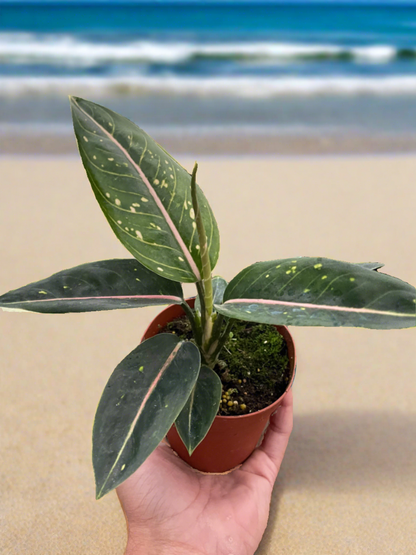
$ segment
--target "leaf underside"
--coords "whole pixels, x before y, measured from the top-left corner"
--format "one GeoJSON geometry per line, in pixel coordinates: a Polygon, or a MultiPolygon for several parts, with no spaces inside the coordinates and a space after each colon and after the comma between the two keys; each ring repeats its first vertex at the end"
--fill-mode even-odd
{"type": "MultiPolygon", "coordinates": [[[[148,135],[129,120],[104,107],[79,98],[71,97],[71,105],[74,127],[79,149],[86,172],[100,207],[117,237],[123,244],[141,263],[154,272],[174,281],[193,282],[200,280],[202,269],[199,243],[191,197],[191,178],[188,172],[148,135]]],[[[202,191],[198,186],[197,193],[201,213],[207,236],[211,267],[215,267],[219,252],[219,232],[213,213],[202,191]]]]}
{"type": "Polygon", "coordinates": [[[183,298],[182,289],[180,284],[161,277],[150,271],[134,259],[114,259],[85,264],[56,273],[50,277],[9,292],[0,297],[0,308],[6,310],[27,311],[43,313],[59,313],[95,311],[133,308],[153,305],[170,304],[180,304],[183,298]]]}
{"type": "Polygon", "coordinates": [[[367,269],[376,271],[381,268],[385,266],[384,265],[383,263],[375,262],[369,262],[365,263],[357,263],[357,265],[367,269]]]}
{"type": "Polygon", "coordinates": [[[209,430],[218,411],[222,390],[221,380],[213,370],[206,366],[201,366],[200,372],[196,383],[184,407],[175,422],[178,433],[187,449],[190,456],[204,438],[209,430]]]}
{"type": "Polygon", "coordinates": [[[159,334],[143,342],[118,365],[111,376],[103,392],[95,417],[93,432],[93,461],[98,499],[119,485],[137,470],[163,439],[184,406],[196,382],[200,367],[200,356],[198,348],[190,342],[181,341],[172,334],[159,334]]]}
{"type": "Polygon", "coordinates": [[[243,270],[229,284],[224,295],[224,304],[214,307],[221,313],[229,317],[270,324],[307,326],[347,326],[386,329],[412,327],[416,326],[416,288],[396,278],[374,271],[374,263],[371,268],[324,258],[305,258],[284,259],[257,263],[243,270]]]}
{"type": "MultiPolygon", "coordinates": [[[[220,304],[223,302],[223,298],[224,292],[227,286],[227,283],[225,279],[219,276],[215,276],[212,278],[213,300],[213,304],[220,304]]],[[[200,302],[199,295],[196,296],[194,308],[200,312],[201,312],[201,306],[200,302]]]]}

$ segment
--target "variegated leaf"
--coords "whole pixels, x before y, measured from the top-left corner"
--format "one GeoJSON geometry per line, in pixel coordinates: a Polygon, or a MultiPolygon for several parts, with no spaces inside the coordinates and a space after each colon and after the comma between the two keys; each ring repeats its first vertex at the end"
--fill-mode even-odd
{"type": "Polygon", "coordinates": [[[196,382],[200,368],[200,354],[198,349],[192,342],[180,341],[174,334],[159,334],[143,342],[118,365],[111,376],[103,392],[95,417],[93,432],[93,462],[96,484],[96,494],[98,499],[119,485],[137,470],[163,439],[184,406],[196,382]]]}
{"type": "Polygon", "coordinates": [[[50,277],[9,292],[0,297],[0,308],[7,311],[27,311],[43,313],[56,313],[83,312],[132,308],[154,305],[173,304],[180,304],[183,300],[182,288],[180,284],[157,275],[146,268],[134,259],[114,259],[84,264],[55,274],[50,277]]]}
{"type": "Polygon", "coordinates": [[[213,370],[208,367],[203,365],[201,367],[198,379],[184,407],[175,422],[176,429],[190,455],[205,437],[209,430],[218,411],[222,390],[222,386],[220,378],[213,370]]]}
{"type": "Polygon", "coordinates": [[[217,311],[229,317],[270,324],[309,326],[349,326],[379,329],[402,328],[416,326],[416,288],[398,279],[355,264],[322,258],[302,258],[285,259],[257,263],[243,270],[228,285],[224,295],[224,304],[215,306],[217,311]]]}
{"type": "MultiPolygon", "coordinates": [[[[185,282],[194,282],[201,279],[201,267],[200,249],[194,211],[191,199],[191,178],[188,172],[147,134],[126,118],[104,107],[79,98],[71,97],[71,104],[75,133],[83,163],[97,200],[115,234],[123,244],[141,263],[154,272],[174,281],[185,282]]],[[[198,186],[197,193],[199,205],[207,236],[211,267],[215,266],[219,252],[219,234],[216,222],[208,202],[198,186]]]]}

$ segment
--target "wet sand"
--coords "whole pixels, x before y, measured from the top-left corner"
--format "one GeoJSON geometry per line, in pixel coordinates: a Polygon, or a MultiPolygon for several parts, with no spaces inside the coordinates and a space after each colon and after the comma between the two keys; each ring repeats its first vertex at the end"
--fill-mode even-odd
{"type": "MultiPolygon", "coordinates": [[[[170,152],[185,156],[190,153],[194,156],[215,155],[279,155],[367,154],[416,153],[416,134],[394,133],[377,134],[365,133],[332,132],[308,134],[251,133],[243,129],[240,134],[223,132],[220,136],[210,133],[194,133],[183,131],[172,133],[157,132],[151,135],[170,152]]],[[[75,140],[72,134],[38,134],[0,133],[0,155],[12,154],[77,155],[75,140]]]]}

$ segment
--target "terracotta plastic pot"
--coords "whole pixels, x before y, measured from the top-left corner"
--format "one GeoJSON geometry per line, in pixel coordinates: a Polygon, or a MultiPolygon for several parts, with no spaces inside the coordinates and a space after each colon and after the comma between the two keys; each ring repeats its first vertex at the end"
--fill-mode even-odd
{"type": "MultiPolygon", "coordinates": [[[[287,328],[283,326],[275,326],[286,342],[290,364],[291,380],[284,394],[270,405],[262,410],[243,415],[231,416],[216,416],[213,423],[204,440],[200,443],[191,456],[189,456],[185,446],[179,436],[174,425],[167,434],[167,438],[171,446],[184,461],[194,468],[204,472],[219,473],[229,471],[243,462],[249,457],[256,447],[269,421],[271,414],[278,408],[287,392],[291,387],[294,379],[296,367],[296,357],[293,339],[287,328]]],[[[176,318],[184,314],[183,309],[178,305],[172,305],[161,312],[151,323],[143,336],[142,341],[155,335],[167,324],[176,318]]],[[[194,305],[194,298],[186,300],[192,308],[194,305]]]]}

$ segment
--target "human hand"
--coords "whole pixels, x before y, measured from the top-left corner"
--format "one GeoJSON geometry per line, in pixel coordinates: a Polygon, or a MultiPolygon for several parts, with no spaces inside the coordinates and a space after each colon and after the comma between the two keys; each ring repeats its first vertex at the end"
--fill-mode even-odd
{"type": "Polygon", "coordinates": [[[253,555],[259,544],[267,525],[272,489],[285,453],[293,423],[293,398],[290,390],[272,418],[262,443],[240,467],[230,473],[221,475],[205,474],[193,469],[178,457],[166,443],[162,443],[131,477],[117,488],[117,493],[126,518],[128,530],[128,542],[125,555],[238,555],[253,555]]]}

